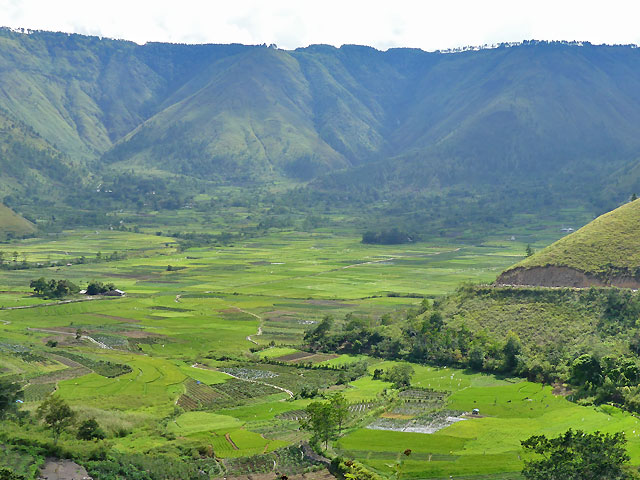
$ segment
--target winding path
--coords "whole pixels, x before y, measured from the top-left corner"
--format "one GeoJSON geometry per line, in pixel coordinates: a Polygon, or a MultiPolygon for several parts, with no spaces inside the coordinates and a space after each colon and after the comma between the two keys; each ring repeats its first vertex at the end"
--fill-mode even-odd
{"type": "MultiPolygon", "coordinates": [[[[291,398],[295,398],[293,392],[289,390],[279,386],[255,380],[247,379],[240,377],[234,375],[227,372],[221,371],[223,373],[233,378],[248,382],[265,385],[287,393],[291,398]]],[[[202,367],[196,367],[195,364],[191,366],[198,369],[202,367]]]]}
{"type": "Polygon", "coordinates": [[[254,334],[246,336],[246,340],[255,344],[255,346],[259,344],[254,340],[251,337],[255,335],[258,336],[262,335],[263,331],[262,330],[262,326],[263,318],[260,316],[256,314],[240,308],[235,306],[231,306],[231,308],[233,308],[240,312],[244,313],[253,317],[259,320],[259,324],[258,329],[256,334],[254,334]]]}
{"type": "MultiPolygon", "coordinates": [[[[59,331],[59,330],[36,328],[27,327],[27,330],[32,331],[37,331],[47,333],[51,333],[63,335],[76,336],[75,333],[59,331]]],[[[81,335],[80,338],[91,342],[103,349],[112,349],[102,342],[98,341],[91,337],[86,335],[81,335]]]]}

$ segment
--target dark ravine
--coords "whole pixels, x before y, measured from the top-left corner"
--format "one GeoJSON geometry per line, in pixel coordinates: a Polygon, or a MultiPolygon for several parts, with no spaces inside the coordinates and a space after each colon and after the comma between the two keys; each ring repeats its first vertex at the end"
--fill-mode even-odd
{"type": "Polygon", "coordinates": [[[495,284],[504,286],[513,285],[555,287],[587,288],[593,286],[615,286],[615,287],[636,289],[640,288],[640,281],[630,275],[620,274],[612,275],[604,278],[570,267],[549,265],[542,267],[536,267],[526,268],[520,267],[505,271],[497,279],[495,284]]]}

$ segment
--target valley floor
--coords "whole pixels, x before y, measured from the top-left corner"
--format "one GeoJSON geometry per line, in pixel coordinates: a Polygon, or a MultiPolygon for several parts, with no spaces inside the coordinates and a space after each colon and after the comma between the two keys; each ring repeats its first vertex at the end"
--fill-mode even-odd
{"type": "MultiPolygon", "coordinates": [[[[118,458],[153,472],[159,465],[146,465],[136,454],[195,463],[211,477],[251,475],[272,472],[321,480],[321,468],[295,448],[309,436],[299,428],[311,389],[327,394],[342,392],[349,403],[349,420],[344,434],[334,442],[329,452],[357,460],[384,476],[403,450],[412,449],[402,476],[414,478],[518,478],[524,457],[519,442],[534,434],[559,434],[568,428],[626,433],[633,464],[640,464],[640,426],[637,419],[612,407],[581,407],[554,393],[551,386],[452,369],[415,365],[410,389],[401,391],[371,376],[375,369],[388,369],[395,364],[368,357],[301,352],[303,333],[329,314],[341,325],[353,315],[377,322],[418,308],[424,297],[435,299],[465,282],[492,282],[500,271],[520,259],[525,245],[506,239],[479,245],[420,243],[396,246],[362,245],[357,238],[321,233],[283,232],[226,246],[180,251],[172,237],[109,231],[72,231],[53,238],[22,241],[9,246],[44,266],[25,270],[2,271],[0,293],[0,378],[17,380],[25,384],[23,410],[31,412],[53,391],[75,409],[79,420],[94,417],[105,431],[106,440],[88,442],[76,439],[72,432],[61,435],[60,447],[100,479],[99,450],[106,449],[118,458]],[[31,295],[28,282],[39,277],[71,280],[81,286],[94,279],[114,283],[127,296],[60,304],[31,295]],[[354,380],[341,378],[341,373],[366,360],[368,373],[354,380]],[[80,264],[69,260],[83,256],[92,260],[80,264]],[[117,250],[121,258],[104,259],[117,250]]],[[[24,423],[4,422],[1,438],[0,462],[29,477],[42,459],[14,445],[29,441],[41,446],[51,445],[50,434],[31,417],[24,423]]]]}

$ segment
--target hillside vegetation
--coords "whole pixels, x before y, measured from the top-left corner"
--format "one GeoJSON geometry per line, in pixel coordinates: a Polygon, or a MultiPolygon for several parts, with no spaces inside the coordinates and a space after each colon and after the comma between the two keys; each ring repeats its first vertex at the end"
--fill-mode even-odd
{"type": "Polygon", "coordinates": [[[30,222],[18,215],[10,209],[2,204],[0,204],[0,240],[8,236],[19,237],[35,232],[35,226],[30,222]]]}
{"type": "Polygon", "coordinates": [[[577,270],[604,282],[622,283],[621,277],[626,277],[627,282],[637,281],[640,277],[640,201],[635,200],[597,218],[582,228],[518,263],[509,269],[498,279],[498,283],[510,283],[518,272],[524,280],[516,283],[525,283],[526,272],[536,268],[567,267],[577,270]]]}
{"type": "Polygon", "coordinates": [[[320,196],[330,204],[359,201],[365,206],[383,200],[401,211],[418,195],[435,217],[415,220],[425,226],[440,222],[437,218],[490,218],[494,224],[513,214],[577,201],[601,212],[640,187],[640,173],[635,167],[640,141],[640,52],[628,46],[598,46],[536,41],[493,49],[452,54],[399,48],[383,52],[368,47],[315,45],[290,51],[262,46],[144,44],[79,35],[34,31],[23,33],[0,29],[0,107],[15,121],[9,136],[27,149],[13,149],[12,157],[28,171],[33,150],[51,158],[30,174],[29,187],[14,192],[20,202],[33,203],[34,193],[48,191],[47,197],[75,205],[91,191],[74,188],[77,196],[67,195],[71,177],[94,188],[118,176],[172,179],[180,189],[207,190],[222,184],[247,185],[297,184],[313,181],[302,198],[320,196]],[[617,172],[627,172],[622,183],[617,172]],[[409,199],[393,203],[404,194],[409,199]]]}

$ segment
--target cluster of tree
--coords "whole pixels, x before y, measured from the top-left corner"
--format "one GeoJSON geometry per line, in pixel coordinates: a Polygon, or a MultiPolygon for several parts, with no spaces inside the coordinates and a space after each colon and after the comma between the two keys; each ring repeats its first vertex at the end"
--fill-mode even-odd
{"type": "MultiPolygon", "coordinates": [[[[76,413],[71,408],[63,399],[56,395],[49,395],[40,405],[36,411],[37,418],[41,420],[46,428],[50,430],[54,440],[54,444],[57,444],[60,435],[76,424],[76,413]]],[[[103,439],[106,435],[94,418],[89,418],[77,424],[76,438],[83,440],[103,439]]]]}
{"type": "Polygon", "coordinates": [[[99,281],[93,280],[88,285],[86,291],[87,295],[99,295],[107,293],[116,289],[115,285],[113,283],[109,283],[105,284],[99,281]]]}
{"type": "MultiPolygon", "coordinates": [[[[56,444],[62,432],[66,431],[71,427],[76,424],[76,414],[64,400],[58,396],[52,394],[45,399],[36,410],[36,417],[42,421],[45,427],[51,431],[56,444]]],[[[12,415],[17,415],[19,402],[22,397],[22,388],[19,383],[0,378],[0,421],[12,415]]],[[[84,440],[101,439],[105,437],[105,433],[100,427],[94,418],[89,418],[79,423],[77,430],[77,438],[84,440]]]]}
{"type": "MultiPolygon", "coordinates": [[[[61,261],[55,260],[45,262],[47,263],[29,261],[26,253],[21,254],[15,251],[10,254],[0,251],[0,269],[11,270],[23,270],[33,268],[57,267],[61,265],[61,261]]],[[[126,258],[126,254],[115,251],[109,254],[96,253],[95,257],[90,257],[82,256],[74,258],[68,258],[64,260],[65,263],[74,264],[99,263],[102,262],[117,261],[126,258]]]]}
{"type": "Polygon", "coordinates": [[[383,325],[371,325],[361,319],[353,319],[345,324],[342,329],[334,328],[334,319],[327,316],[317,326],[306,333],[304,339],[309,348],[316,350],[358,354],[366,354],[396,360],[405,360],[418,363],[434,363],[440,365],[451,365],[507,374],[519,373],[520,364],[519,355],[522,349],[520,341],[514,333],[504,342],[493,340],[484,335],[475,335],[467,327],[453,328],[446,325],[441,311],[434,311],[422,317],[407,319],[402,327],[383,325]]]}
{"type": "Polygon", "coordinates": [[[397,228],[393,228],[389,230],[375,231],[366,231],[362,236],[362,243],[369,244],[376,244],[389,245],[409,243],[415,241],[416,241],[416,236],[400,230],[397,228]]]}
{"type": "Polygon", "coordinates": [[[79,287],[70,281],[65,279],[57,280],[53,279],[47,280],[43,277],[30,281],[30,288],[32,288],[36,294],[45,298],[60,298],[77,293],[81,290],[79,287]]]}
{"type": "Polygon", "coordinates": [[[605,434],[600,432],[590,434],[579,430],[575,431],[571,429],[555,438],[548,438],[544,435],[535,435],[520,443],[525,450],[536,454],[534,459],[526,460],[522,473],[526,480],[547,480],[551,479],[566,480],[630,480],[640,478],[631,468],[628,464],[630,459],[626,449],[626,441],[624,433],[605,434]]]}
{"type": "Polygon", "coordinates": [[[345,397],[340,393],[336,393],[331,396],[328,401],[320,401],[312,402],[306,407],[306,417],[300,420],[301,428],[312,432],[312,441],[318,444],[322,443],[326,449],[330,440],[341,434],[349,415],[348,403],[345,397]]]}
{"type": "Polygon", "coordinates": [[[599,358],[591,354],[583,354],[574,360],[571,365],[569,382],[577,387],[572,394],[574,398],[590,403],[614,403],[623,406],[632,411],[640,412],[640,364],[637,358],[610,355],[599,358]]]}
{"type": "Polygon", "coordinates": [[[399,389],[409,386],[414,372],[413,368],[408,364],[402,364],[398,365],[395,365],[386,371],[382,369],[375,369],[373,373],[373,380],[382,380],[393,383],[394,387],[399,389]]]}
{"type": "MultiPolygon", "coordinates": [[[[481,287],[464,287],[448,299],[434,303],[432,308],[426,300],[419,309],[409,312],[401,319],[386,317],[378,319],[362,318],[349,314],[338,325],[330,315],[306,332],[304,342],[311,350],[371,355],[389,359],[440,365],[447,365],[480,371],[525,377],[533,381],[570,383],[574,388],[573,399],[588,403],[614,403],[635,412],[640,412],[640,360],[636,355],[640,354],[640,331],[636,324],[640,316],[640,296],[628,291],[616,289],[594,289],[582,292],[541,289],[519,289],[510,291],[481,287]],[[503,337],[491,336],[484,331],[472,331],[463,324],[455,327],[448,324],[448,315],[458,312],[466,297],[476,305],[483,300],[483,295],[502,300],[503,296],[536,302],[562,302],[592,311],[599,319],[598,329],[604,334],[617,338],[635,331],[630,337],[627,355],[605,355],[587,344],[577,350],[578,354],[572,355],[570,350],[548,346],[543,348],[522,339],[512,331],[503,337]]],[[[376,378],[382,378],[383,372],[377,372],[376,378]]]]}
{"type": "MultiPolygon", "coordinates": [[[[248,238],[244,233],[240,234],[234,234],[227,232],[223,232],[216,234],[193,232],[168,232],[167,236],[173,237],[178,239],[181,251],[191,248],[207,246],[215,246],[226,245],[241,238],[248,238]]],[[[162,232],[157,232],[157,234],[162,235],[162,232]]]]}
{"type": "MultiPolygon", "coordinates": [[[[66,279],[57,280],[53,279],[47,280],[43,277],[31,281],[30,286],[34,291],[36,295],[46,298],[62,298],[66,296],[76,294],[80,292],[80,288],[72,282],[66,279]]],[[[112,283],[103,283],[96,280],[89,282],[86,291],[87,295],[101,295],[115,290],[116,286],[112,283]]]]}

